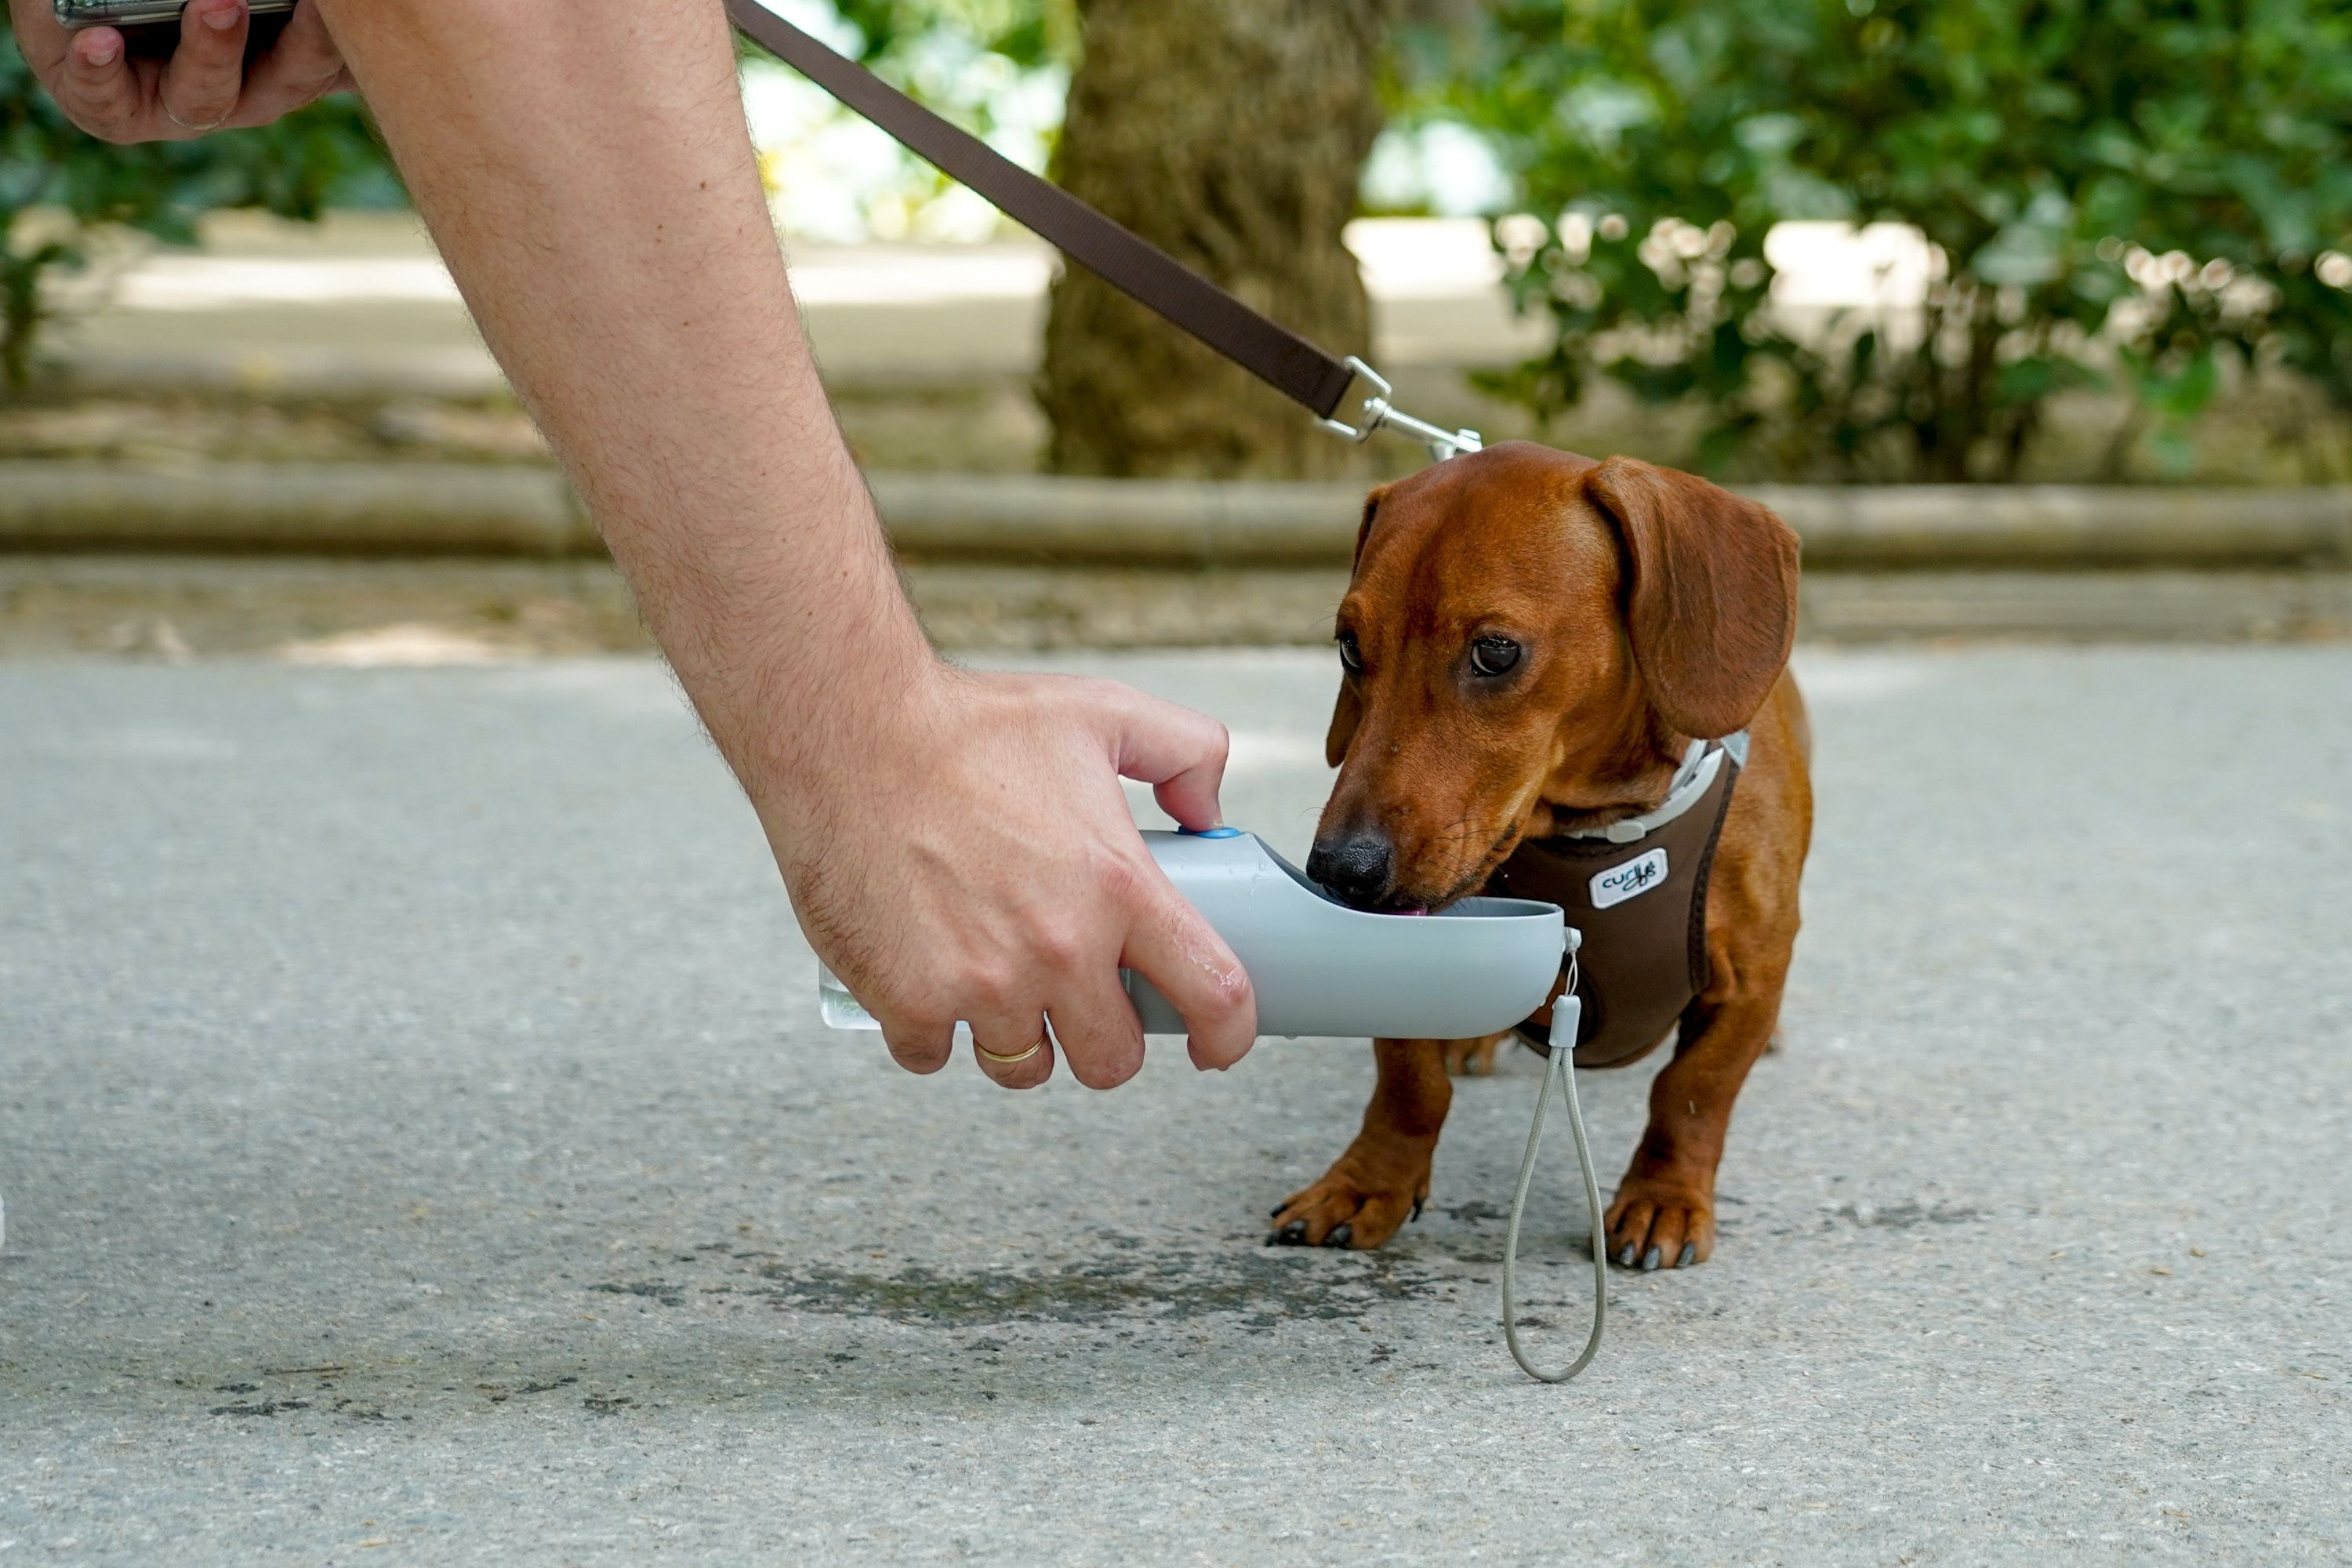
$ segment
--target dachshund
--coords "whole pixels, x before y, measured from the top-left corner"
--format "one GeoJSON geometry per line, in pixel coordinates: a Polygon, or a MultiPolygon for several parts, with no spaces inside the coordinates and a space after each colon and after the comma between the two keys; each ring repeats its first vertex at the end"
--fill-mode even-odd
{"type": "MultiPolygon", "coordinates": [[[[1320,819],[1307,873],[1347,904],[1373,911],[1430,910],[1487,889],[1520,845],[1605,826],[1658,807],[1695,741],[1748,733],[1704,889],[1705,985],[1638,1057],[1675,1035],[1675,1050],[1652,1084],[1647,1128],[1605,1214],[1606,1248],[1614,1262],[1646,1268],[1688,1267],[1709,1258],[1716,1241],[1714,1186],[1736,1094],[1773,1036],[1799,923],[1799,885],[1811,829],[1809,721],[1788,663],[1797,621],[1798,539],[1772,511],[1697,478],[1622,457],[1599,461],[1521,441],[1446,459],[1369,497],[1335,630],[1344,671],[1325,749],[1339,775],[1320,819]]],[[[1491,1071],[1499,1035],[1477,1040],[1376,1039],[1377,1083],[1356,1139],[1325,1174],[1274,1210],[1269,1244],[1374,1248],[1421,1211],[1457,1071],[1491,1071]]]]}

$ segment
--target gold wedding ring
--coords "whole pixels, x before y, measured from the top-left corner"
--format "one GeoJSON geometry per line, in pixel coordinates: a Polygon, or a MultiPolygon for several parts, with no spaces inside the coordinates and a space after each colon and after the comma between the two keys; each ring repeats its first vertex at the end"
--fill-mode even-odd
{"type": "Polygon", "coordinates": [[[1025,1061],[1035,1055],[1045,1047],[1045,1040],[1041,1037],[1035,1043],[1018,1054],[1000,1054],[973,1044],[973,1049],[978,1056],[989,1061],[1003,1065],[1013,1065],[1025,1061]]]}
{"type": "Polygon", "coordinates": [[[180,119],[166,103],[159,101],[159,106],[167,120],[180,129],[193,135],[207,134],[222,127],[234,113],[234,106],[211,123],[204,125],[192,124],[180,119]]]}

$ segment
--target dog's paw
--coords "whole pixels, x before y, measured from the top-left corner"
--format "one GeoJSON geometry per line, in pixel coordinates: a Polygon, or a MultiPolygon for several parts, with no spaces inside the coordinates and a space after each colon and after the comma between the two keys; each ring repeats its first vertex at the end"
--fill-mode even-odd
{"type": "Polygon", "coordinates": [[[1381,1246],[1407,1219],[1417,1219],[1427,1194],[1428,1173],[1425,1164],[1415,1179],[1399,1181],[1365,1179],[1351,1173],[1345,1159],[1318,1182],[1289,1197],[1274,1210],[1266,1246],[1334,1247],[1366,1250],[1381,1246]]]}
{"type": "Polygon", "coordinates": [[[1609,1258],[1619,1265],[1646,1270],[1691,1267],[1709,1258],[1716,1237],[1711,1201],[1694,1186],[1630,1174],[1622,1184],[1605,1215],[1604,1230],[1609,1258]]]}
{"type": "Polygon", "coordinates": [[[1483,1039],[1446,1041],[1443,1045],[1445,1069],[1450,1076],[1492,1076],[1496,1069],[1496,1059],[1503,1037],[1490,1037],[1483,1039]]]}

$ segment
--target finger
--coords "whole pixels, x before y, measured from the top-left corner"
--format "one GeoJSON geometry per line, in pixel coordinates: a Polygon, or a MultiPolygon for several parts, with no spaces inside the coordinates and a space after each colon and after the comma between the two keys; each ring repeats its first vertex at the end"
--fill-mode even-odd
{"type": "Polygon", "coordinates": [[[1108,969],[1076,980],[1073,987],[1049,1007],[1053,1030],[1075,1079],[1090,1089],[1108,1089],[1129,1080],[1143,1066],[1145,1044],[1139,1018],[1118,984],[1115,971],[1108,969]]]}
{"type": "Polygon", "coordinates": [[[1248,977],[1230,948],[1193,907],[1182,899],[1154,867],[1157,887],[1145,911],[1131,924],[1120,963],[1143,973],[1183,1016],[1189,1030],[1188,1050],[1196,1068],[1223,1069],[1243,1058],[1256,1037],[1255,1003],[1248,977]]]}
{"type": "Polygon", "coordinates": [[[973,1059],[986,1077],[1007,1089],[1029,1089],[1043,1084],[1052,1074],[1055,1053],[1042,1014],[1031,1013],[986,1016],[972,1020],[973,1059]]]}
{"type": "Polygon", "coordinates": [[[1107,681],[1103,687],[1117,726],[1115,766],[1122,776],[1151,784],[1160,807],[1185,827],[1200,830],[1217,826],[1221,820],[1218,794],[1230,747],[1230,736],[1223,724],[1203,714],[1107,681]]]}
{"type": "Polygon", "coordinates": [[[276,42],[247,69],[239,118],[263,123],[349,85],[342,58],[313,0],[301,0],[276,42]]]}
{"type": "Polygon", "coordinates": [[[91,134],[110,141],[133,139],[143,108],[136,79],[128,61],[121,34],[112,27],[94,27],[76,35],[66,51],[63,67],[54,89],[58,103],[71,121],[91,134]]]}
{"type": "Polygon", "coordinates": [[[244,52],[248,28],[246,0],[191,0],[182,14],[180,41],[164,70],[160,88],[160,100],[168,117],[183,131],[198,133],[224,124],[236,110],[244,79],[244,52]]]}
{"type": "Polygon", "coordinates": [[[886,1047],[899,1068],[920,1076],[935,1073],[947,1065],[952,1054],[955,1023],[952,1018],[917,1017],[905,1015],[877,1016],[881,1022],[886,1047]]]}

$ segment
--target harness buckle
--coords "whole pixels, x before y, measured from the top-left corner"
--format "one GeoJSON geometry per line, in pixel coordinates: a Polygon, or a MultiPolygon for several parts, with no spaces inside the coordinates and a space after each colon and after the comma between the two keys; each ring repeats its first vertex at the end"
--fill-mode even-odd
{"type": "Polygon", "coordinates": [[[1368,441],[1372,434],[1384,427],[1393,427],[1424,442],[1433,460],[1442,461],[1452,457],[1483,449],[1483,439],[1477,431],[1464,428],[1449,432],[1397,409],[1391,400],[1393,385],[1358,356],[1349,355],[1342,363],[1375,391],[1362,401],[1356,426],[1328,416],[1318,421],[1324,428],[1359,444],[1368,441]]]}

